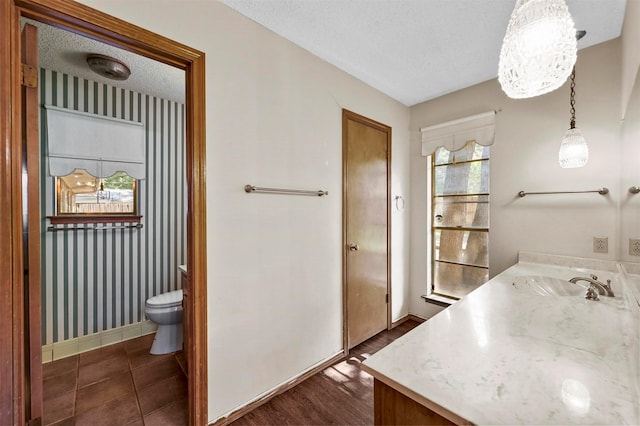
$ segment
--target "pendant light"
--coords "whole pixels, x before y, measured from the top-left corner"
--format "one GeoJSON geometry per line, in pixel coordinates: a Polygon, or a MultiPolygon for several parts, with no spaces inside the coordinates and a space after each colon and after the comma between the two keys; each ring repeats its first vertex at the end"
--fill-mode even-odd
{"type": "Polygon", "coordinates": [[[518,0],[510,18],[500,53],[498,78],[504,92],[511,98],[530,98],[550,92],[563,85],[576,61],[577,48],[575,26],[564,0],[518,0]]]}
{"type": "MultiPolygon", "coordinates": [[[[584,166],[588,162],[589,152],[587,143],[581,131],[575,127],[575,65],[570,76],[571,81],[570,90],[570,111],[571,115],[570,122],[570,127],[565,134],[562,140],[559,152],[559,163],[562,168],[575,168],[584,166]]],[[[586,31],[578,31],[575,38],[578,40],[586,34],[586,31]]]]}

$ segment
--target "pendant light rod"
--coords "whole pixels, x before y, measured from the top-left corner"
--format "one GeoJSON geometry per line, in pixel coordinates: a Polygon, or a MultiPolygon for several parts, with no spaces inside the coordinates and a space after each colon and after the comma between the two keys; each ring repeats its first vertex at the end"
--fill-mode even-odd
{"type": "MultiPolygon", "coordinates": [[[[575,79],[576,75],[575,71],[576,67],[574,63],[570,77],[571,82],[570,87],[570,111],[571,115],[570,124],[570,129],[575,129],[575,79]]],[[[578,41],[586,35],[586,30],[576,30],[576,40],[578,41]]]]}
{"type": "MultiPolygon", "coordinates": [[[[575,106],[575,90],[576,66],[574,62],[570,76],[570,127],[565,134],[561,143],[558,160],[562,168],[572,168],[585,166],[588,161],[589,152],[587,143],[581,131],[576,127],[575,106]]],[[[583,37],[587,31],[580,30],[575,33],[576,41],[583,37]]]]}
{"type": "Polygon", "coordinates": [[[572,72],[570,76],[571,81],[570,88],[570,112],[571,116],[570,121],[570,129],[575,129],[575,73],[575,64],[572,71],[572,72]]]}

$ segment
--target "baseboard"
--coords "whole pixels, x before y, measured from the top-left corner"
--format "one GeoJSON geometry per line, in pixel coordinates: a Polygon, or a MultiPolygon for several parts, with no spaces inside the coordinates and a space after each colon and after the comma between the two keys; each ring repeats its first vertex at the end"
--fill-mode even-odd
{"type": "Polygon", "coordinates": [[[426,321],[426,319],[417,316],[412,314],[407,314],[406,316],[396,321],[391,324],[391,329],[392,329],[402,324],[407,321],[412,320],[417,322],[422,323],[426,321]]]}
{"type": "Polygon", "coordinates": [[[318,373],[331,366],[345,357],[344,352],[340,351],[339,353],[320,363],[290,380],[276,387],[260,396],[256,399],[243,406],[238,408],[231,412],[210,423],[211,426],[223,426],[229,424],[281,394],[299,384],[308,378],[318,373]]]}
{"type": "Polygon", "coordinates": [[[152,333],[157,329],[157,325],[151,321],[147,320],[141,322],[120,327],[76,338],[45,345],[42,346],[42,363],[46,363],[102,347],[128,340],[152,333]]]}

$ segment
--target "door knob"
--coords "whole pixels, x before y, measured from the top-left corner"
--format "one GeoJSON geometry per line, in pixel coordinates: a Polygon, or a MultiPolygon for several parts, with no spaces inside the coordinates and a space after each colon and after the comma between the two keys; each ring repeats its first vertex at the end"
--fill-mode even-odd
{"type": "Polygon", "coordinates": [[[358,244],[354,243],[350,243],[349,246],[349,250],[352,251],[358,251],[359,249],[359,248],[358,244]]]}

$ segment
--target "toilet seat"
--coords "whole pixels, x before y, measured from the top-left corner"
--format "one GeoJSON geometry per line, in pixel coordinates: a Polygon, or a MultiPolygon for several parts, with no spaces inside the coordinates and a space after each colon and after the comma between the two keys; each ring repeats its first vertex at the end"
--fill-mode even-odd
{"type": "Polygon", "coordinates": [[[173,291],[169,292],[160,294],[147,299],[146,306],[154,308],[163,308],[181,305],[183,298],[183,289],[173,291]]]}

